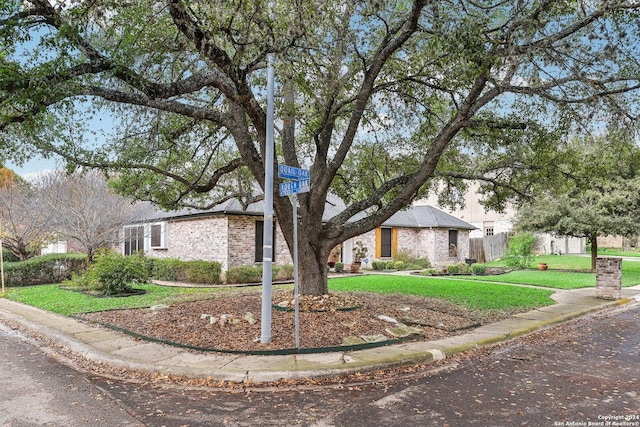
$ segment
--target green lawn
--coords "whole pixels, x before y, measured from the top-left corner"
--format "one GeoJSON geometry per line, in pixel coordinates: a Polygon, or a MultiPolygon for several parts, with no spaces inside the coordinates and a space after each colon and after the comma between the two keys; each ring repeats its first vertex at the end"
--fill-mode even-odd
{"type": "Polygon", "coordinates": [[[598,251],[598,256],[609,256],[632,257],[640,257],[640,252],[636,249],[630,249],[626,251],[622,251],[622,249],[616,248],[599,248],[598,251]]]}
{"type": "Polygon", "coordinates": [[[330,291],[360,291],[384,293],[394,293],[439,298],[473,309],[491,310],[525,309],[554,304],[554,302],[550,297],[553,291],[504,285],[461,280],[421,277],[374,275],[330,279],[329,284],[330,291]]]}
{"type": "MultiPolygon", "coordinates": [[[[591,261],[589,256],[561,255],[562,256],[554,255],[542,255],[534,257],[531,266],[533,268],[537,268],[538,263],[547,263],[550,269],[575,270],[591,270],[591,261]]],[[[505,260],[499,260],[486,263],[487,266],[492,267],[505,267],[505,260]]]]}
{"type": "MultiPolygon", "coordinates": [[[[562,289],[574,289],[588,287],[595,287],[595,273],[563,271],[556,270],[580,270],[584,271],[590,268],[590,258],[577,256],[559,256],[549,255],[536,257],[532,267],[536,267],[539,262],[546,262],[550,268],[544,272],[534,269],[514,271],[507,274],[495,276],[472,276],[467,279],[471,280],[488,281],[504,283],[524,284],[562,289]]],[[[622,287],[628,287],[640,284],[640,262],[623,260],[622,265],[622,287]]],[[[504,262],[490,262],[486,266],[504,266],[504,262]]]]}
{"type": "MultiPolygon", "coordinates": [[[[329,290],[336,291],[395,293],[440,298],[473,309],[493,311],[500,310],[525,309],[554,304],[550,297],[552,291],[469,281],[386,275],[359,275],[353,277],[333,279],[329,280],[329,290]]],[[[161,304],[169,304],[182,301],[210,298],[221,291],[232,292],[234,288],[184,288],[149,285],[135,286],[148,291],[143,295],[124,297],[94,297],[61,288],[57,285],[42,285],[7,289],[6,298],[65,315],[87,312],[126,308],[138,308],[161,304]]]]}
{"type": "Polygon", "coordinates": [[[43,285],[13,288],[8,288],[5,298],[37,307],[45,310],[69,316],[77,313],[126,308],[137,308],[190,300],[204,299],[221,290],[220,288],[195,288],[167,287],[148,284],[134,286],[147,292],[142,295],[123,297],[96,297],[73,291],[62,289],[57,285],[43,285]]]}
{"type": "Polygon", "coordinates": [[[548,271],[528,270],[518,270],[502,275],[480,276],[474,276],[468,277],[469,280],[480,281],[487,281],[503,283],[522,284],[560,289],[574,289],[588,287],[595,287],[595,273],[570,272],[547,270],[548,271]]]}

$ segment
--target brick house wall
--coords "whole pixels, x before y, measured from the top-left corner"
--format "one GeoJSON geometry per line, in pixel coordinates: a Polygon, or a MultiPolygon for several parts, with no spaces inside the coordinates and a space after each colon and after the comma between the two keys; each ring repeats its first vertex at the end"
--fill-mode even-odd
{"type": "Polygon", "coordinates": [[[216,261],[221,263],[224,271],[228,268],[227,264],[228,242],[227,236],[228,216],[213,216],[166,221],[166,241],[165,248],[148,248],[146,252],[148,256],[159,258],[172,258],[187,261],[195,260],[216,261]]]}
{"type": "MultiPolygon", "coordinates": [[[[449,253],[449,229],[409,228],[397,227],[397,251],[402,251],[408,253],[417,258],[426,258],[435,266],[444,266],[455,263],[462,262],[469,257],[469,230],[458,230],[458,245],[457,256],[452,257],[449,253]]],[[[373,230],[352,239],[354,243],[360,241],[368,248],[369,267],[372,261],[377,260],[376,256],[376,232],[373,230]]],[[[380,258],[380,260],[387,260],[392,258],[380,258]]],[[[346,257],[346,262],[350,262],[350,258],[346,257]]],[[[351,245],[345,245],[346,248],[351,245]]]]}
{"type": "MultiPolygon", "coordinates": [[[[255,262],[255,245],[256,223],[264,218],[260,216],[250,216],[229,216],[228,227],[228,267],[259,264],[255,262]]],[[[275,236],[274,240],[275,246],[275,257],[274,264],[280,265],[285,264],[290,264],[293,262],[279,224],[275,220],[274,224],[275,230],[275,236]]]]}
{"type": "MultiPolygon", "coordinates": [[[[146,253],[149,257],[178,259],[186,261],[193,260],[216,261],[221,263],[224,272],[231,267],[246,265],[258,265],[255,261],[255,245],[256,223],[263,220],[263,216],[241,215],[218,215],[214,216],[172,220],[167,221],[165,235],[166,243],[163,248],[151,248],[145,243],[146,253]]],[[[275,246],[275,264],[292,264],[292,259],[280,228],[276,221],[275,246]]]]}
{"type": "MultiPolygon", "coordinates": [[[[167,220],[159,223],[164,224],[164,244],[159,248],[150,247],[150,236],[145,236],[145,252],[149,257],[213,261],[221,262],[223,272],[230,268],[245,265],[256,265],[256,230],[258,221],[263,221],[263,217],[258,215],[220,215],[216,215],[167,220]]],[[[469,230],[458,230],[458,249],[456,257],[449,256],[449,229],[441,228],[422,228],[394,227],[397,238],[396,251],[406,252],[417,258],[426,258],[435,266],[443,266],[462,261],[469,256],[469,230]]],[[[343,262],[350,264],[353,259],[352,247],[360,240],[368,249],[369,268],[372,261],[376,260],[376,230],[372,230],[344,243],[343,262]]],[[[276,220],[275,225],[275,265],[292,264],[292,258],[279,225],[276,220]]],[[[380,258],[384,260],[391,258],[380,258]]]]}

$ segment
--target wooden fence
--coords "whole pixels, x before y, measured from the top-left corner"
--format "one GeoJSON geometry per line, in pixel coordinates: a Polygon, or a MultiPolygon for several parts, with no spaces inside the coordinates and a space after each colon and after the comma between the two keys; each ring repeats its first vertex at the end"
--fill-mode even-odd
{"type": "Polygon", "coordinates": [[[469,258],[474,259],[479,263],[489,262],[502,257],[506,251],[507,247],[508,237],[507,233],[500,233],[492,236],[485,236],[482,238],[474,238],[470,239],[470,254],[469,258]]]}

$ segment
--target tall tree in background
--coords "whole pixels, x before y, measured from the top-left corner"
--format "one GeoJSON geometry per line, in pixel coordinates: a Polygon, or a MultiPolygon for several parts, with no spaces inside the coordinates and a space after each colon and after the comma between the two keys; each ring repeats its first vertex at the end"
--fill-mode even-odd
{"type": "Polygon", "coordinates": [[[517,214],[516,227],[520,229],[552,233],[558,235],[586,238],[591,247],[591,268],[595,271],[598,248],[597,237],[611,235],[631,236],[640,233],[640,150],[635,143],[618,139],[614,134],[606,137],[573,141],[565,157],[567,163],[554,165],[564,172],[565,181],[549,187],[537,197],[522,205],[517,214]]]}
{"type": "MultiPolygon", "coordinates": [[[[277,162],[311,169],[311,192],[300,196],[299,240],[301,292],[312,295],[327,292],[326,262],[333,246],[372,229],[443,181],[449,194],[464,190],[463,179],[481,179],[491,202],[499,205],[509,198],[528,198],[539,179],[558,179],[557,171],[549,168],[565,135],[587,131],[590,126],[620,126],[635,122],[639,82],[638,3],[633,1],[439,1],[420,0],[380,1],[234,0],[226,2],[169,0],[67,2],[39,0],[1,0],[0,31],[4,47],[0,55],[0,77],[2,156],[19,161],[29,153],[53,153],[66,159],[70,167],[78,165],[116,171],[119,192],[169,208],[188,206],[205,208],[231,197],[254,201],[253,183],[264,187],[265,126],[265,58],[269,52],[277,55],[276,73],[283,96],[278,96],[277,162]],[[346,202],[346,209],[323,222],[325,202],[330,191],[346,202]],[[105,135],[91,136],[97,128],[105,135]]],[[[275,194],[275,211],[280,224],[291,224],[292,208],[288,200],[275,194]]],[[[283,227],[287,243],[292,246],[293,230],[283,227]]]]}
{"type": "Polygon", "coordinates": [[[37,191],[12,171],[2,166],[0,170],[0,220],[2,224],[2,232],[3,246],[20,260],[26,260],[40,253],[41,247],[46,243],[50,236],[49,222],[50,216],[48,211],[42,209],[38,204],[37,191]]]}
{"type": "Polygon", "coordinates": [[[49,223],[50,230],[58,236],[68,241],[75,241],[82,247],[91,262],[97,250],[103,248],[109,248],[118,243],[123,225],[135,218],[137,210],[131,200],[115,193],[108,187],[107,182],[102,174],[94,172],[76,173],[69,175],[59,171],[41,175],[35,184],[39,189],[38,205],[40,209],[45,210],[51,214],[51,219],[49,223]]]}

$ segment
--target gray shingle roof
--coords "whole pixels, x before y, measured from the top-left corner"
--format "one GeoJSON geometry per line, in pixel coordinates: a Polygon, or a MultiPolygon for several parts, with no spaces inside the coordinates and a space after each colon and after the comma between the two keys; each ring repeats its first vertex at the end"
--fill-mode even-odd
{"type": "MultiPolygon", "coordinates": [[[[420,206],[411,206],[404,210],[398,212],[384,222],[382,226],[416,228],[443,228],[472,230],[476,228],[468,223],[431,206],[424,205],[420,206]]],[[[250,204],[245,211],[237,200],[232,199],[209,210],[203,211],[192,209],[183,209],[172,211],[163,211],[150,205],[145,206],[140,222],[164,221],[174,219],[225,214],[232,215],[263,215],[263,201],[250,204]]],[[[339,198],[330,198],[327,203],[323,218],[327,220],[343,210],[344,204],[339,198]]]]}

